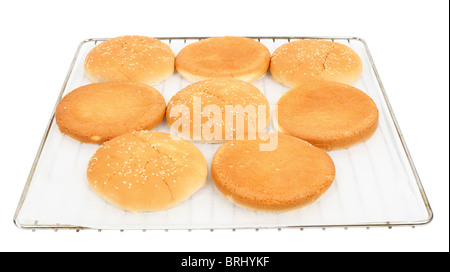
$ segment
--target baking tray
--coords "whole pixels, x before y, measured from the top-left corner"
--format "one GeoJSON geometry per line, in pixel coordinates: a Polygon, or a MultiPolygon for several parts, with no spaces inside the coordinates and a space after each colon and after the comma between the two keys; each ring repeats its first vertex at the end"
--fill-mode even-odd
{"type": "MultiPolygon", "coordinates": [[[[320,199],[311,205],[297,210],[283,213],[272,213],[252,211],[236,205],[223,197],[216,189],[209,174],[205,187],[188,200],[174,208],[165,211],[134,214],[118,209],[97,196],[90,188],[86,179],[86,169],[89,159],[100,146],[81,143],[61,134],[55,122],[53,113],[39,148],[14,216],[14,223],[21,229],[38,229],[151,230],[239,229],[286,228],[368,227],[383,226],[413,226],[425,224],[432,220],[433,213],[378,74],[366,42],[360,38],[352,37],[250,37],[266,45],[271,53],[282,44],[298,39],[322,39],[344,44],[354,49],[363,61],[363,73],[359,81],[353,85],[365,92],[374,100],[380,111],[379,127],[373,137],[368,141],[348,149],[328,152],[336,166],[336,178],[334,183],[320,199]]],[[[87,53],[96,45],[107,39],[88,39],[81,42],[76,52],[61,90],[57,98],[57,104],[63,96],[77,87],[91,83],[85,76],[83,65],[87,53]]],[[[273,110],[279,98],[289,89],[274,81],[269,71],[264,77],[253,83],[267,98],[273,110]]],[[[190,83],[175,72],[170,78],[154,87],[161,92],[168,102],[173,95],[190,83]]],[[[159,39],[170,46],[176,55],[184,46],[206,37],[163,37],[159,39]]],[[[213,156],[220,144],[195,144],[207,158],[209,168],[213,156]]],[[[168,124],[164,120],[155,130],[169,132],[168,124]]],[[[273,131],[273,124],[267,129],[273,131]]]]}

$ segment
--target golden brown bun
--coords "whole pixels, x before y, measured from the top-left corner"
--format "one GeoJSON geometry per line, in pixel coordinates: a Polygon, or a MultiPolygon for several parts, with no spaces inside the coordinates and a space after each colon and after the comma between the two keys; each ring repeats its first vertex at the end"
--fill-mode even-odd
{"type": "Polygon", "coordinates": [[[104,41],[91,50],[86,57],[84,66],[87,77],[94,82],[131,81],[141,82],[150,85],[155,85],[168,78],[174,71],[174,67],[175,55],[169,46],[159,40],[143,36],[121,36],[104,41]]]}
{"type": "Polygon", "coordinates": [[[226,77],[230,77],[249,82],[255,81],[264,75],[268,70],[270,62],[270,52],[263,44],[250,38],[226,36],[224,37],[218,37],[208,38],[185,46],[177,55],[175,64],[178,72],[186,79],[192,82],[213,78],[226,77]]]}
{"type": "Polygon", "coordinates": [[[378,126],[379,113],[376,105],[370,97],[360,90],[354,87],[341,83],[325,81],[311,81],[293,88],[284,94],[277,103],[278,111],[274,121],[277,122],[279,132],[297,137],[325,150],[330,150],[347,148],[367,140],[374,134],[378,126]]]}
{"type": "Polygon", "coordinates": [[[164,210],[183,202],[204,186],[208,172],[206,160],[200,150],[187,141],[163,132],[140,131],[120,136],[104,144],[95,154],[90,161],[87,172],[87,178],[90,185],[96,193],[110,203],[120,208],[134,213],[164,210]]]}
{"type": "Polygon", "coordinates": [[[293,87],[297,84],[310,79],[332,81],[351,84],[357,81],[362,73],[363,66],[360,58],[356,52],[348,46],[334,42],[322,40],[297,40],[285,44],[276,49],[273,54],[271,59],[270,70],[273,78],[277,81],[289,87],[293,87]]]}
{"type": "Polygon", "coordinates": [[[264,142],[260,140],[246,141],[229,141],[220,147],[214,156],[211,167],[212,178],[219,191],[227,198],[240,205],[254,210],[271,211],[285,211],[295,209],[310,204],[320,197],[331,185],[335,177],[335,167],[333,162],[326,152],[294,137],[278,134],[278,147],[273,151],[260,151],[260,144],[264,142]]]}
{"type": "Polygon", "coordinates": [[[112,82],[108,83],[94,83],[77,88],[65,96],[59,103],[56,110],[56,122],[61,132],[79,141],[87,143],[101,144],[117,136],[137,130],[152,129],[158,125],[164,118],[166,105],[164,98],[157,90],[150,86],[142,83],[132,82],[112,82]]]}
{"type": "Polygon", "coordinates": [[[216,78],[197,82],[190,85],[180,91],[172,97],[167,107],[166,118],[169,125],[176,131],[183,133],[183,127],[176,123],[182,120],[182,114],[177,108],[182,106],[189,109],[189,114],[190,121],[188,133],[185,130],[183,136],[192,140],[211,143],[222,142],[229,139],[245,139],[249,137],[256,136],[258,131],[261,131],[269,125],[270,121],[270,106],[265,96],[254,85],[240,80],[229,78],[216,78]],[[224,122],[232,120],[227,117],[225,110],[229,107],[237,107],[242,106],[243,111],[248,105],[255,110],[255,116],[249,115],[244,111],[244,126],[242,131],[235,117],[228,125],[224,122]],[[210,106],[217,107],[221,110],[221,116],[213,115],[212,119],[207,115],[201,115],[205,108],[210,106]],[[201,132],[207,130],[212,132],[217,131],[216,137],[209,137],[201,132]],[[201,107],[194,108],[194,99],[201,99],[201,107]],[[195,116],[202,116],[201,120],[198,124],[194,122],[195,116]],[[258,111],[258,106],[262,106],[265,108],[258,111]],[[249,118],[251,123],[257,126],[249,125],[249,118]],[[265,113],[264,117],[261,113],[265,113]]]}

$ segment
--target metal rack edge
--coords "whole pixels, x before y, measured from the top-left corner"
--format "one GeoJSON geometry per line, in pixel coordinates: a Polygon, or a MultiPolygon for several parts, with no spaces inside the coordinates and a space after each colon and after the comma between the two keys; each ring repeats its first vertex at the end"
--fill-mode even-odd
{"type": "Polygon", "coordinates": [[[16,226],[20,228],[24,228],[17,221],[17,219],[29,189],[30,184],[35,172],[42,153],[44,147],[48,137],[52,123],[54,119],[56,108],[58,104],[61,99],[66,88],[76,62],[82,47],[86,43],[92,41],[92,39],[86,39],[81,42],[78,46],[69,68],[69,70],[64,81],[51,115],[49,120],[39,147],[36,155],[32,165],[24,188],[17,207],[13,219],[13,221],[16,226]]]}

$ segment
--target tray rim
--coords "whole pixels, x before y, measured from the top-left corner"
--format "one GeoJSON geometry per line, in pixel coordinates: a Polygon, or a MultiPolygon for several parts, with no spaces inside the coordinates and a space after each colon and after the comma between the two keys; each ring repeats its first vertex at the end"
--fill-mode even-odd
{"type": "MultiPolygon", "coordinates": [[[[350,227],[386,227],[391,228],[394,226],[409,226],[413,227],[430,223],[433,219],[434,215],[417,170],[412,158],[388,97],[380,76],[375,64],[367,43],[363,38],[352,36],[244,36],[256,40],[266,39],[279,40],[295,40],[308,39],[329,40],[333,41],[338,40],[357,41],[362,43],[367,56],[392,120],[406,156],[428,214],[428,218],[416,221],[382,222],[370,222],[358,224],[338,224],[316,225],[306,225],[275,227],[264,227],[256,228],[252,227],[224,228],[194,228],[198,230],[230,229],[234,231],[237,229],[279,229],[293,229],[320,228],[324,229],[329,228],[342,228],[346,229],[350,227]]],[[[106,41],[111,38],[88,38],[80,42],[77,48],[64,81],[45,131],[38,149],[14,215],[13,222],[19,229],[30,229],[34,231],[37,229],[52,229],[56,231],[60,229],[75,230],[96,230],[101,231],[102,229],[72,225],[40,225],[37,220],[33,225],[27,224],[20,224],[17,219],[28,192],[29,187],[34,176],[39,161],[53,122],[54,121],[56,108],[65,91],[77,59],[82,48],[85,43],[106,41]]],[[[173,40],[199,40],[209,38],[214,36],[200,36],[188,37],[178,36],[176,37],[153,37],[159,40],[168,40],[169,44],[173,40]]],[[[182,228],[170,230],[186,230],[190,231],[193,229],[182,228]]],[[[140,228],[135,230],[162,230],[160,229],[144,229],[140,228]]],[[[133,230],[128,228],[125,230],[133,230]]],[[[124,232],[124,229],[119,230],[124,232]]]]}

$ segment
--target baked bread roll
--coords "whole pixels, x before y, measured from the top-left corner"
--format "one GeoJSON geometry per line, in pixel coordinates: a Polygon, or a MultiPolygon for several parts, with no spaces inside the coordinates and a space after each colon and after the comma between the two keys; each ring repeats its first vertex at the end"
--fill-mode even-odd
{"type": "Polygon", "coordinates": [[[265,96],[254,85],[240,80],[229,78],[216,78],[197,82],[190,85],[175,94],[169,102],[167,107],[166,118],[173,131],[180,133],[185,138],[199,142],[214,143],[219,143],[231,139],[247,139],[256,138],[259,132],[265,129],[270,124],[270,106],[265,96]]]}
{"type": "Polygon", "coordinates": [[[275,80],[289,87],[293,87],[297,84],[311,79],[332,81],[349,84],[353,84],[358,80],[362,73],[363,66],[360,57],[354,50],[347,46],[339,43],[323,40],[297,40],[284,44],[275,50],[271,58],[270,71],[275,80]]]}
{"type": "Polygon", "coordinates": [[[125,82],[95,83],[89,84],[78,88],[67,94],[57,105],[55,116],[56,122],[61,132],[81,142],[88,143],[100,144],[117,136],[137,130],[149,130],[154,128],[163,120],[165,113],[166,103],[163,97],[157,90],[150,86],[142,83],[125,82]]]}
{"type": "Polygon", "coordinates": [[[205,184],[208,170],[206,160],[200,150],[187,141],[163,132],[140,131],[119,136],[105,143],[95,154],[90,161],[87,172],[87,179],[92,189],[101,197],[111,204],[124,210],[136,213],[164,210],[175,206],[188,199],[205,184]]]}
{"type": "Polygon", "coordinates": [[[378,126],[379,112],[375,103],[369,96],[357,88],[341,83],[325,81],[312,81],[310,82],[298,85],[287,92],[280,98],[277,104],[277,113],[274,117],[274,122],[277,126],[279,132],[297,137],[325,150],[330,150],[347,148],[367,140],[374,134],[378,126]]]}
{"type": "Polygon", "coordinates": [[[260,151],[261,144],[267,141],[260,140],[228,141],[219,148],[214,156],[211,167],[212,178],[218,190],[227,198],[239,205],[255,210],[280,212],[299,208],[310,204],[319,198],[331,185],[335,177],[335,167],[333,162],[326,152],[313,146],[306,142],[295,137],[279,134],[277,148],[272,151],[260,151]]]}
{"type": "Polygon", "coordinates": [[[87,55],[84,65],[85,72],[87,76],[91,81],[96,83],[116,81],[134,81],[144,83],[150,85],[155,85],[166,79],[174,73],[174,67],[175,55],[170,47],[161,41],[150,37],[129,35],[114,38],[104,41],[92,49],[87,55]]]}
{"type": "Polygon", "coordinates": [[[265,75],[269,67],[270,61],[270,52],[263,44],[253,39],[242,37],[224,36],[226,37],[215,37],[204,39],[186,46],[180,51],[176,57],[176,70],[186,79],[192,82],[213,78],[231,77],[245,81],[252,82],[265,75]]]}

